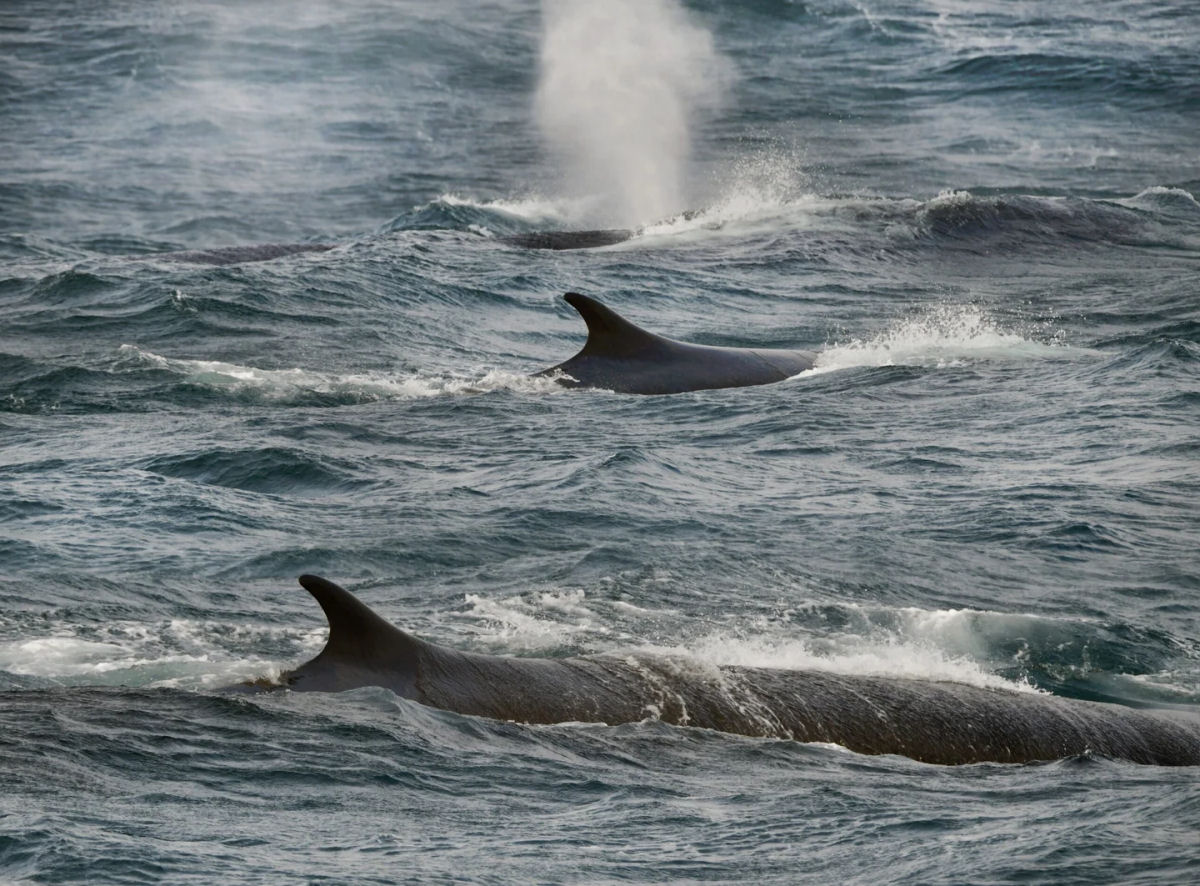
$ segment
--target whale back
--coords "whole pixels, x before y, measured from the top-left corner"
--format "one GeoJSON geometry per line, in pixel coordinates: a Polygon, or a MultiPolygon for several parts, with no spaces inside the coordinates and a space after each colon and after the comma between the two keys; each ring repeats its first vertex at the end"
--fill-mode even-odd
{"type": "Polygon", "coordinates": [[[387,622],[347,591],[321,577],[306,575],[299,580],[323,608],[331,629],[326,647],[314,659],[281,677],[281,684],[300,691],[338,691],[377,685],[425,705],[459,713],[534,724],[597,722],[612,725],[649,719],[752,736],[838,744],[862,754],[894,754],[937,765],[989,762],[1019,763],[1091,754],[1134,762],[1161,765],[1200,765],[1200,723],[1116,705],[1067,699],[1040,693],[990,688],[948,682],[751,667],[717,667],[687,659],[642,654],[531,658],[465,653],[419,640],[387,622]]]}
{"type": "Polygon", "coordinates": [[[644,330],[593,298],[571,291],[563,298],[576,309],[587,326],[588,337],[583,347],[573,358],[541,372],[537,375],[561,375],[560,381],[567,386],[605,389],[621,393],[664,394],[698,390],[761,385],[780,381],[813,367],[813,356],[807,352],[772,349],[723,348],[679,342],[644,330]]]}
{"type": "Polygon", "coordinates": [[[1020,763],[1092,755],[1155,765],[1200,765],[1200,724],[1118,705],[1069,699],[1037,692],[983,687],[955,682],[754,668],[737,670],[738,695],[770,700],[768,707],[779,734],[805,742],[832,742],[864,754],[897,754],[928,763],[952,765],[982,762],[1020,763]]]}
{"type": "Polygon", "coordinates": [[[628,240],[635,235],[636,231],[625,229],[602,229],[598,230],[566,231],[545,231],[521,233],[499,238],[503,243],[529,249],[562,250],[582,249],[609,246],[628,240]]]}

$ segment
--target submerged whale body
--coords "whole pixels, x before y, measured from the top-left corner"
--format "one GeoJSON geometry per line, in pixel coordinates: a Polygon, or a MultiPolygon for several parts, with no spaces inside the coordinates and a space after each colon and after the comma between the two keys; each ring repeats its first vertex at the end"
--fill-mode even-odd
{"type": "Polygon", "coordinates": [[[498,239],[507,244],[529,249],[564,250],[594,248],[612,245],[631,239],[637,232],[630,229],[599,229],[579,231],[546,231],[523,233],[505,236],[498,239]]]}
{"type": "MultiPolygon", "coordinates": [[[[498,237],[500,241],[509,245],[530,249],[555,250],[566,250],[604,247],[626,241],[645,232],[646,228],[640,227],[635,229],[605,229],[525,232],[498,237]]],[[[661,219],[650,227],[654,228],[682,221],[690,221],[703,217],[708,210],[702,208],[686,210],[673,217],[661,219]]],[[[720,228],[720,221],[706,226],[712,228],[720,228]]]]}
{"type": "Polygon", "coordinates": [[[781,381],[813,367],[813,354],[803,351],[714,347],[680,342],[643,330],[594,299],[572,291],[563,298],[579,312],[588,329],[588,338],[582,349],[571,359],[536,374],[541,376],[562,374],[558,381],[567,386],[605,389],[621,393],[648,394],[666,394],[707,389],[762,385],[781,381]]]}
{"type": "Polygon", "coordinates": [[[423,641],[391,625],[349,592],[320,577],[305,574],[299,581],[319,602],[330,624],[327,646],[313,660],[281,676],[280,685],[299,691],[340,691],[378,685],[419,703],[459,713],[532,724],[598,722],[613,725],[655,718],[674,725],[699,727],[743,735],[837,744],[862,754],[897,754],[932,764],[1019,763],[1090,754],[1157,765],[1200,764],[1200,725],[1146,714],[1127,707],[953,683],[749,667],[712,667],[681,659],[642,654],[581,656],[565,658],[519,658],[461,652],[423,641]]]}

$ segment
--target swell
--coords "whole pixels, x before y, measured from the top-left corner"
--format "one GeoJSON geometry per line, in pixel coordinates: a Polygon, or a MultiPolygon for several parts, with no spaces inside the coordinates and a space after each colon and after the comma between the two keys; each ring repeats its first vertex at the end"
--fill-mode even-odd
{"type": "Polygon", "coordinates": [[[1091,880],[1152,874],[1186,883],[1186,843],[1193,812],[1186,799],[1193,775],[1162,770],[1131,772],[1122,765],[1088,758],[1026,769],[932,769],[891,757],[859,761],[836,749],[737,738],[645,722],[623,727],[531,728],[446,715],[367,690],[337,700],[281,697],[255,704],[239,699],[197,700],[172,692],[57,692],[5,698],[6,726],[26,723],[38,740],[5,744],[8,807],[0,835],[0,851],[11,876],[70,882],[143,882],[204,877],[257,885],[308,878],[384,880],[419,856],[423,877],[446,881],[490,883],[531,875],[550,882],[576,878],[641,883],[669,873],[673,879],[738,879],[750,854],[776,841],[775,852],[752,863],[766,882],[787,883],[801,867],[823,879],[845,877],[864,882],[878,873],[861,848],[902,839],[907,851],[890,866],[912,880],[938,880],[945,872],[939,852],[949,837],[961,840],[960,861],[1012,880],[1038,879],[1049,869],[1091,880]],[[807,803],[813,816],[854,817],[859,837],[847,848],[840,824],[826,835],[808,822],[779,831],[792,810],[807,803]],[[1147,849],[1135,823],[1170,821],[1161,851],[1147,849]],[[983,823],[961,820],[964,790],[986,805],[983,823]],[[106,806],[103,831],[79,811],[80,797],[106,806]],[[1010,834],[1006,858],[997,859],[991,848],[997,827],[1010,834]],[[1077,835],[1079,815],[1103,830],[1103,839],[1077,835]],[[286,815],[300,836],[280,835],[277,816],[286,815]],[[567,861],[546,849],[562,844],[578,848],[567,861]],[[474,870],[481,850],[491,859],[488,875],[474,870]],[[1072,813],[1047,813],[1048,801],[1069,804],[1072,813]],[[507,827],[493,830],[497,807],[506,809],[507,827]],[[1042,826],[1034,837],[1024,823],[1040,815],[1042,826]],[[1064,859],[1062,844],[1073,835],[1077,843],[1064,859]],[[453,839],[446,838],[446,821],[459,823],[453,839]],[[631,826],[645,842],[631,847],[631,826]],[[746,792],[752,784],[769,784],[769,790],[746,792]],[[464,822],[479,831],[463,838],[464,822]],[[695,835],[681,847],[680,831],[695,835]]]}
{"type": "Polygon", "coordinates": [[[1048,52],[980,53],[948,62],[932,72],[931,82],[951,82],[942,89],[960,95],[982,95],[1017,91],[1023,93],[1061,93],[1073,102],[1099,102],[1132,110],[1149,109],[1188,113],[1200,108],[1200,91],[1194,86],[1200,67],[1183,54],[1161,54],[1138,58],[1098,55],[1093,52],[1083,55],[1048,52]]]}
{"type": "Polygon", "coordinates": [[[292,447],[265,447],[253,450],[211,450],[150,458],[142,464],[142,469],[152,474],[245,491],[313,497],[332,492],[347,492],[367,488],[372,481],[363,475],[358,465],[348,460],[292,447]]]}
{"type": "MultiPolygon", "coordinates": [[[[280,596],[277,577],[318,562],[361,574],[410,574],[402,584],[406,615],[392,619],[421,633],[453,634],[452,645],[516,657],[606,653],[620,658],[632,651],[671,658],[700,671],[729,667],[958,683],[986,689],[1037,689],[1072,698],[1193,712],[1198,701],[1195,641],[1111,614],[1057,616],[954,607],[939,609],[879,604],[877,588],[821,587],[811,577],[791,576],[777,565],[747,559],[735,546],[723,554],[731,563],[697,556],[697,575],[673,560],[649,572],[634,561],[613,558],[621,546],[592,547],[584,551],[539,551],[543,563],[583,584],[565,586],[557,576],[534,586],[502,567],[486,592],[468,594],[462,612],[451,581],[450,598],[438,603],[431,576],[469,568],[471,561],[452,556],[455,521],[443,519],[444,541],[423,540],[424,555],[355,544],[334,549],[275,547],[257,563],[241,562],[228,571],[240,579],[262,573],[244,600],[224,590],[220,578],[186,593],[186,606],[176,585],[193,583],[186,573],[159,592],[133,582],[104,588],[105,605],[95,605],[98,581],[81,585],[78,604],[57,608],[49,620],[34,598],[0,618],[0,676],[7,687],[127,685],[202,689],[275,674],[313,656],[327,634],[309,599],[292,589],[280,596]],[[746,598],[735,613],[704,592],[706,575],[742,562],[749,585],[770,582],[791,598],[787,605],[751,596],[752,587],[725,586],[719,594],[746,598]],[[563,562],[582,556],[587,569],[563,570],[563,562]],[[147,605],[168,613],[160,620],[144,620],[147,605]]],[[[519,558],[528,529],[484,540],[488,554],[519,558]]],[[[276,505],[258,516],[284,528],[291,524],[290,509],[276,505]]],[[[64,600],[73,593],[49,572],[45,582],[64,600]]],[[[211,524],[195,507],[181,519],[211,524]]],[[[51,527],[60,512],[40,509],[51,527]]],[[[662,527],[678,540],[680,527],[662,527]]],[[[319,495],[306,509],[322,505],[319,495]]]]}
{"type": "MultiPolygon", "coordinates": [[[[875,257],[881,250],[896,257],[915,247],[953,254],[965,250],[977,253],[1032,251],[1039,253],[1112,246],[1179,251],[1193,255],[1200,243],[1200,207],[1188,190],[1166,187],[1149,188],[1129,198],[1106,199],[997,192],[945,191],[929,200],[806,194],[789,196],[767,189],[736,187],[719,200],[612,239],[619,243],[632,233],[627,248],[650,249],[685,248],[746,238],[771,240],[768,257],[786,247],[811,260],[875,257]]],[[[588,225],[578,207],[537,198],[508,202],[474,201],[460,197],[442,197],[392,221],[392,230],[444,229],[475,233],[521,245],[538,245],[537,237],[563,236],[588,225]]]]}

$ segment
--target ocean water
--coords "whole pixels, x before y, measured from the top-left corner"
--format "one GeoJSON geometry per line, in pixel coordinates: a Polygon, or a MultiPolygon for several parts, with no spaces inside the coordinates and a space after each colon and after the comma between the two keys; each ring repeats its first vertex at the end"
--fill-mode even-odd
{"type": "Polygon", "coordinates": [[[863,0],[381,2],[12,1],[0,9],[0,883],[610,883],[615,882],[1194,883],[1200,874],[1200,783],[1196,772],[1089,757],[1037,764],[949,767],[643,722],[525,727],[424,708],[382,690],[228,697],[218,687],[293,667],[322,647],[325,621],[295,576],[312,571],[345,585],[399,626],[454,648],[532,657],[657,648],[704,661],[950,680],[1200,715],[1200,9],[1183,0],[863,0]],[[588,292],[651,331],[698,343],[815,350],[816,368],[777,385],[652,397],[566,390],[529,374],[573,355],[585,330],[561,293],[588,292]],[[507,234],[600,227],[636,228],[631,241],[600,249],[543,253],[505,244],[507,234]],[[205,264],[177,253],[268,244],[331,245],[266,261],[205,264]]]}

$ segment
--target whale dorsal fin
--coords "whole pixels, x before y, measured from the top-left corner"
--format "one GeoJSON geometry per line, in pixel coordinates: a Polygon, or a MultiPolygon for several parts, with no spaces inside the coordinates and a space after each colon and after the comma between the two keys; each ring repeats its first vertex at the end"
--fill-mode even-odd
{"type": "Polygon", "coordinates": [[[633,358],[660,350],[671,342],[667,339],[641,329],[595,299],[576,292],[569,292],[564,295],[564,299],[575,308],[583,319],[588,329],[588,338],[583,348],[576,357],[602,357],[633,358]]]}
{"type": "Polygon", "coordinates": [[[400,694],[409,695],[416,676],[421,642],[388,622],[349,592],[334,583],[315,575],[302,575],[298,581],[317,601],[325,613],[330,629],[326,645],[316,658],[291,673],[289,679],[293,684],[301,678],[311,688],[335,691],[357,685],[379,685],[392,688],[400,694]],[[367,673],[376,675],[376,679],[364,678],[367,673]]]}

